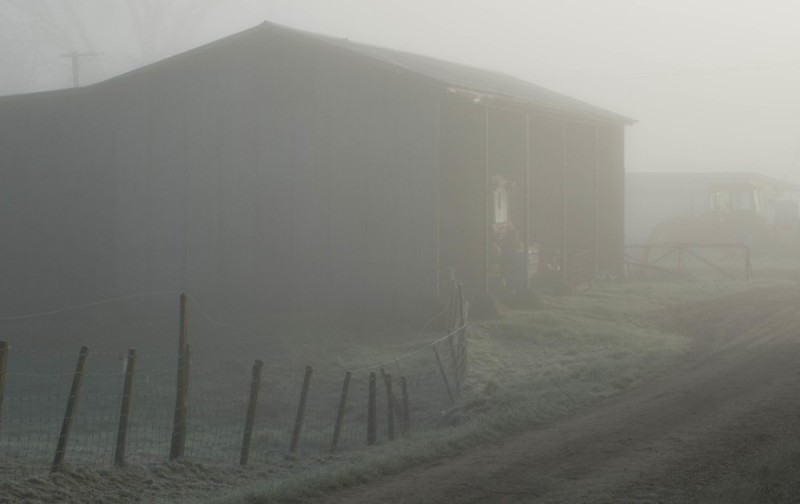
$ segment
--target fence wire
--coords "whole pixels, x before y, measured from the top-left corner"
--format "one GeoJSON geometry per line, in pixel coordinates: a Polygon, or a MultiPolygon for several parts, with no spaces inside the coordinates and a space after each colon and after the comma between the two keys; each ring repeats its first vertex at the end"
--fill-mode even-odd
{"type": "MultiPolygon", "coordinates": [[[[407,426],[411,433],[436,428],[457,397],[466,364],[465,324],[463,320],[453,331],[421,341],[421,333],[416,336],[416,347],[376,364],[352,370],[340,365],[318,366],[311,372],[301,424],[297,425],[306,367],[295,363],[267,362],[263,365],[250,442],[249,463],[265,463],[292,453],[299,456],[331,453],[346,371],[351,373],[336,445],[337,452],[387,443],[391,437],[401,438],[407,426]],[[374,420],[375,441],[368,441],[370,375],[375,374],[374,420]],[[392,396],[388,395],[385,376],[391,376],[392,396]],[[405,380],[407,396],[403,397],[401,377],[405,380]],[[395,414],[389,416],[390,402],[395,414]],[[407,400],[408,412],[402,410],[407,400]]],[[[39,346],[27,339],[9,347],[0,410],[0,465],[49,468],[53,462],[76,369],[78,352],[39,346]]],[[[211,345],[199,345],[190,352],[187,424],[184,457],[194,461],[217,464],[239,464],[241,456],[254,361],[221,358],[211,345]]],[[[106,467],[114,465],[127,361],[125,352],[101,351],[94,353],[90,349],[67,445],[65,464],[69,467],[106,467]]],[[[125,450],[126,464],[147,464],[168,460],[175,431],[173,423],[176,405],[178,356],[161,346],[136,356],[125,450]]],[[[223,334],[230,326],[217,328],[223,334]]]]}

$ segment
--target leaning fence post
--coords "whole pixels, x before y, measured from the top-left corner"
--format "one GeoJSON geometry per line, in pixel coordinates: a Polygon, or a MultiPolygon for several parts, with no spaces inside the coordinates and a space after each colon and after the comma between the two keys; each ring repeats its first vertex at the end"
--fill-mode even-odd
{"type": "Polygon", "coordinates": [[[458,361],[457,365],[458,369],[458,373],[463,383],[466,378],[467,370],[467,351],[466,332],[466,328],[459,329],[458,338],[458,361]]]}
{"type": "Polygon", "coordinates": [[[401,406],[398,402],[396,397],[392,390],[391,375],[386,373],[384,368],[381,365],[380,369],[381,375],[387,390],[387,401],[391,402],[390,408],[393,413],[393,417],[398,417],[396,416],[402,415],[401,406]]]}
{"type": "Polygon", "coordinates": [[[0,341],[0,423],[2,420],[2,416],[4,396],[6,370],[7,370],[8,355],[10,347],[8,343],[4,341],[0,341]]]}
{"type": "Polygon", "coordinates": [[[453,330],[447,339],[448,345],[450,352],[450,358],[452,365],[453,379],[455,386],[456,394],[460,396],[461,392],[461,388],[459,372],[458,357],[458,352],[456,348],[457,343],[456,339],[459,332],[458,330],[453,330]]]}
{"type": "Polygon", "coordinates": [[[336,450],[340,435],[343,422],[351,377],[351,374],[348,370],[345,375],[336,418],[330,452],[332,453],[336,450]]]}
{"type": "Polygon", "coordinates": [[[62,469],[67,447],[67,444],[73,419],[76,411],[81,385],[82,385],[85,371],[85,365],[89,350],[87,346],[82,346],[80,352],[72,383],[65,413],[63,420],[53,464],[52,467],[52,472],[57,472],[62,469]]]}
{"type": "Polygon", "coordinates": [[[462,322],[461,337],[460,336],[461,346],[461,374],[462,380],[465,380],[468,372],[468,356],[467,335],[467,331],[466,327],[469,315],[469,304],[462,299],[462,314],[461,318],[462,322]]]}
{"type": "Polygon", "coordinates": [[[184,455],[187,428],[189,373],[188,340],[188,297],[181,293],[180,302],[179,342],[178,349],[178,363],[176,393],[172,438],[170,453],[170,460],[174,460],[184,455]]]}
{"type": "Polygon", "coordinates": [[[253,366],[248,404],[246,415],[244,431],[240,457],[240,465],[244,466],[248,463],[253,429],[254,425],[261,378],[263,363],[261,360],[256,360],[253,366]]]}
{"type": "Polygon", "coordinates": [[[295,453],[297,448],[304,419],[305,409],[310,385],[310,381],[313,370],[311,366],[307,366],[306,369],[299,403],[290,448],[290,453],[295,453]]]}
{"type": "Polygon", "coordinates": [[[410,418],[408,398],[407,385],[407,381],[405,376],[401,376],[400,380],[402,399],[402,424],[401,431],[404,436],[409,434],[410,429],[410,418]]]}
{"type": "Polygon", "coordinates": [[[132,393],[132,386],[135,369],[136,355],[135,349],[131,348],[128,352],[126,361],[125,376],[122,399],[115,450],[114,460],[116,466],[121,467],[125,464],[125,455],[128,426],[128,422],[130,414],[130,408],[132,393]]]}
{"type": "Polygon", "coordinates": [[[461,396],[462,387],[465,376],[465,370],[462,364],[464,336],[465,331],[464,327],[466,322],[463,295],[463,285],[459,283],[456,288],[456,299],[455,303],[457,307],[454,328],[450,339],[451,353],[453,364],[453,371],[457,395],[461,396]]]}
{"type": "Polygon", "coordinates": [[[367,425],[367,446],[375,445],[376,439],[377,410],[376,408],[376,374],[372,371],[369,376],[368,414],[367,425]]]}
{"type": "Polygon", "coordinates": [[[457,315],[455,319],[455,326],[459,327],[463,324],[464,320],[464,307],[463,290],[463,286],[460,282],[456,288],[457,293],[456,297],[457,311],[457,315]]]}
{"type": "Polygon", "coordinates": [[[439,354],[437,346],[434,343],[433,348],[438,366],[449,396],[451,403],[455,402],[454,398],[447,376],[439,354]]]}

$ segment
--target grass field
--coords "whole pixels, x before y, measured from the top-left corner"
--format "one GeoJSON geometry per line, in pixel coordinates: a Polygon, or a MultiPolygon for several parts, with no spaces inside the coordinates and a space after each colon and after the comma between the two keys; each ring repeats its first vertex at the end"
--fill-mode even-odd
{"type": "Polygon", "coordinates": [[[760,504],[797,502],[800,488],[800,445],[795,439],[788,442],[778,450],[769,452],[758,458],[749,462],[745,470],[739,473],[700,491],[693,497],[693,502],[708,504],[760,504]]]}
{"type": "MultiPolygon", "coordinates": [[[[683,281],[664,283],[604,283],[580,295],[561,297],[538,296],[523,306],[500,306],[500,317],[470,322],[468,372],[461,401],[451,407],[429,344],[443,333],[428,329],[420,331],[426,320],[410,325],[382,325],[380,320],[340,320],[294,314],[237,325],[219,324],[195,307],[190,322],[193,360],[192,411],[187,466],[163,466],[174,478],[217,475],[223,493],[187,492],[186,502],[253,503],[295,498],[353,484],[500,439],[513,432],[543,425],[668,369],[690,350],[685,337],[657,329],[667,307],[774,284],[779,280],[705,282],[683,281]],[[390,373],[409,376],[413,428],[411,437],[389,443],[382,424],[376,448],[364,448],[365,378],[381,362],[390,373]],[[251,365],[255,358],[265,359],[265,372],[250,469],[236,468],[251,365]],[[286,455],[304,365],[314,365],[313,391],[299,456],[286,455]],[[356,370],[341,452],[329,456],[330,435],[344,369],[356,370]]],[[[6,421],[0,436],[0,452],[33,462],[46,471],[51,458],[70,374],[79,344],[90,344],[94,381],[87,381],[87,396],[81,403],[68,464],[108,472],[112,455],[121,367],[120,356],[134,340],[142,355],[134,405],[140,416],[133,423],[130,454],[133,464],[126,474],[148,481],[148,466],[160,473],[168,451],[173,399],[175,319],[125,322],[98,327],[76,315],[65,320],[50,320],[33,329],[6,331],[13,339],[11,372],[31,377],[18,395],[32,394],[44,402],[21,401],[31,412],[48,411],[46,422],[18,422],[19,428],[33,429],[33,443],[27,445],[8,433],[16,424],[6,421]],[[40,354],[34,350],[47,342],[48,353],[40,354]],[[48,335],[58,330],[57,346],[48,335]]],[[[378,399],[379,418],[384,418],[385,399],[378,399]]],[[[176,502],[174,493],[163,502],[176,502]]],[[[21,387],[10,379],[6,386],[21,387]]]]}
{"type": "Polygon", "coordinates": [[[500,439],[513,432],[542,425],[666,370],[689,352],[689,341],[683,336],[658,330],[657,321],[667,307],[729,294],[747,289],[774,284],[771,280],[740,282],[607,283],[581,295],[568,297],[539,297],[528,306],[514,308],[502,307],[499,318],[472,322],[469,333],[469,368],[464,397],[456,407],[442,411],[442,429],[414,433],[411,439],[388,444],[376,450],[361,450],[334,457],[295,462],[290,471],[253,485],[210,497],[207,502],[231,504],[267,502],[318,494],[333,488],[345,487],[425,461],[456,453],[467,448],[500,439]]]}

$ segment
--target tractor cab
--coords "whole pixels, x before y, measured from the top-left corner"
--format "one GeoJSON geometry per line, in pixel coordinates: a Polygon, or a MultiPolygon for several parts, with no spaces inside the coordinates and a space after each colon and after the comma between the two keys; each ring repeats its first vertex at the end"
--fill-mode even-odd
{"type": "Polygon", "coordinates": [[[743,212],[757,214],[761,214],[761,201],[758,189],[754,185],[744,182],[735,183],[717,184],[709,186],[708,203],[708,211],[711,213],[717,213],[722,214],[743,212]]]}

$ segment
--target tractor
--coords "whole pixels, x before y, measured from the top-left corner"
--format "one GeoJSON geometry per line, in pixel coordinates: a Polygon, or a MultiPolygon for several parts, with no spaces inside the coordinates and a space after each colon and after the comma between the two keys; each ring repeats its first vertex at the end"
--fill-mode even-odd
{"type": "Polygon", "coordinates": [[[800,243],[800,217],[797,200],[785,191],[781,191],[772,184],[763,183],[756,177],[732,177],[714,181],[708,185],[706,209],[700,216],[682,217],[660,223],[654,228],[648,240],[652,244],[676,243],[715,244],[746,244],[755,254],[783,248],[800,243]]]}

